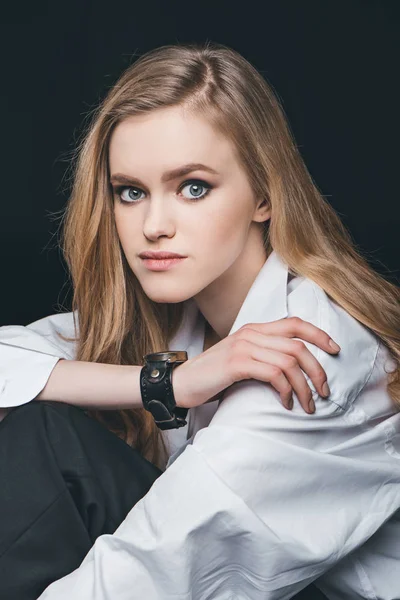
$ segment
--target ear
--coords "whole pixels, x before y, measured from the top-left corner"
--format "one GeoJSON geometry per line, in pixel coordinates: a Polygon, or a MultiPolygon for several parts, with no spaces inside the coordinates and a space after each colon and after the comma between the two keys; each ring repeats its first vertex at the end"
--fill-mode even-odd
{"type": "Polygon", "coordinates": [[[253,216],[253,221],[258,222],[264,222],[271,218],[271,214],[272,210],[270,205],[269,200],[264,198],[259,200],[253,216]]]}

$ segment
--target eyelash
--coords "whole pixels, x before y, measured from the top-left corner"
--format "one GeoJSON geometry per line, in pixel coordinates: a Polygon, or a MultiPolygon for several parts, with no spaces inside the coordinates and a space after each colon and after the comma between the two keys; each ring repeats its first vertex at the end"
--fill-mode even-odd
{"type": "MultiPolygon", "coordinates": [[[[190,198],[184,198],[190,202],[196,202],[205,198],[208,194],[213,188],[210,184],[202,180],[198,179],[192,179],[184,182],[179,188],[179,192],[188,185],[193,184],[206,188],[205,192],[202,196],[198,197],[190,198]]],[[[119,202],[127,205],[134,204],[138,203],[141,199],[129,201],[123,200],[122,201],[121,196],[122,192],[126,189],[134,189],[142,191],[139,187],[135,186],[129,186],[119,185],[121,186],[116,186],[114,192],[117,197],[119,202]]]]}

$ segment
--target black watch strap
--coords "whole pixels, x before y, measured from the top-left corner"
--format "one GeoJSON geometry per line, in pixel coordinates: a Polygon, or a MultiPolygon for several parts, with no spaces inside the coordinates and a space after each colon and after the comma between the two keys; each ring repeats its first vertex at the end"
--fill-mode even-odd
{"type": "Polygon", "coordinates": [[[186,351],[168,351],[147,354],[143,357],[145,364],[141,370],[140,377],[140,385],[143,407],[151,413],[158,427],[163,430],[182,427],[187,424],[186,417],[189,409],[176,406],[176,402],[174,397],[172,383],[172,372],[174,368],[187,360],[187,355],[186,351]]]}

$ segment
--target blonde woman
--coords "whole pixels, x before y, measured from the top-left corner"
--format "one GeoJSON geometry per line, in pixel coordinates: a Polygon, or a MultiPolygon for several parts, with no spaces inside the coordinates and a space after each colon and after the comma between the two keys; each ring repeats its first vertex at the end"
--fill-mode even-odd
{"type": "MultiPolygon", "coordinates": [[[[28,462],[49,472],[55,498],[32,524],[36,537],[29,547],[30,528],[12,550],[21,567],[28,562],[26,549],[36,547],[41,557],[33,571],[43,569],[50,552],[40,544],[42,515],[49,541],[63,519],[50,517],[60,501],[84,522],[83,541],[63,530],[66,545],[95,543],[78,569],[50,585],[40,597],[44,600],[85,599],[290,599],[314,581],[328,598],[397,598],[400,588],[394,567],[399,557],[400,462],[399,289],[373,271],[356,249],[336,214],[318,191],[300,157],[277,97],[259,73],[234,50],[218,44],[163,46],[139,58],[120,78],[95,113],[78,149],[73,189],[64,222],[64,251],[74,284],[73,313],[45,318],[27,327],[1,328],[3,379],[1,402],[5,408],[26,404],[9,412],[2,424],[2,437],[7,440],[2,469],[20,452],[7,483],[10,490],[28,462]],[[172,382],[177,408],[190,413],[186,426],[162,432],[141,402],[139,378],[144,355],[166,349],[187,352],[188,360],[175,368],[172,382]],[[130,491],[119,509],[113,507],[115,478],[111,463],[125,478],[128,489],[138,473],[146,473],[139,490],[130,491]],[[174,261],[150,260],[141,254],[160,251],[180,254],[174,261]],[[130,501],[133,507],[113,535],[117,514],[128,513],[130,501]],[[31,453],[37,439],[45,441],[42,453],[31,453]],[[100,429],[76,405],[108,427],[100,429]],[[108,496],[102,504],[96,497],[96,489],[108,496]],[[95,479],[97,487],[83,484],[85,477],[95,479]],[[110,463],[111,438],[117,462],[110,463]],[[329,340],[339,343],[340,352],[329,347],[329,340]],[[62,449],[73,446],[72,461],[62,449]],[[106,522],[109,505],[115,522],[106,522]]],[[[14,563],[5,559],[2,574],[14,563]]]]}

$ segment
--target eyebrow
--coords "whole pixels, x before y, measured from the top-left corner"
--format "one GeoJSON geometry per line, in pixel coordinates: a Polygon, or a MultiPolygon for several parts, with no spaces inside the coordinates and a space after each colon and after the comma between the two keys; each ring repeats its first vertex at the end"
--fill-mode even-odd
{"type": "MultiPolygon", "coordinates": [[[[209,172],[213,174],[218,174],[218,172],[206,165],[199,163],[190,163],[176,169],[165,172],[160,180],[164,183],[186,175],[192,172],[197,170],[201,170],[209,172]]],[[[132,184],[137,184],[143,185],[141,181],[137,178],[132,177],[121,173],[114,173],[110,178],[110,184],[117,183],[129,185],[132,184]]]]}

